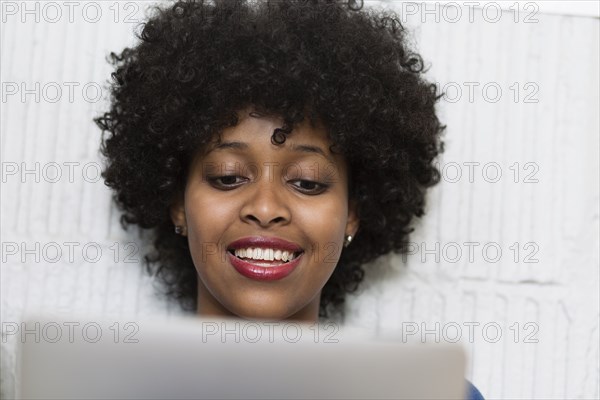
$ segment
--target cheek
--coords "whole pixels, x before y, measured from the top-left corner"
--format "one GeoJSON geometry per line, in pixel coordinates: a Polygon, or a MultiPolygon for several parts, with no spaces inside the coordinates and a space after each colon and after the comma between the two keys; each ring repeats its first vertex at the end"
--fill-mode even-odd
{"type": "Polygon", "coordinates": [[[237,215],[237,206],[233,200],[229,201],[225,201],[217,198],[208,191],[199,189],[192,188],[186,194],[185,202],[186,206],[186,216],[188,227],[188,236],[191,248],[200,247],[204,244],[217,244],[225,231],[237,215]]]}
{"type": "Polygon", "coordinates": [[[341,254],[346,225],[347,212],[347,208],[339,201],[326,202],[312,207],[304,207],[295,215],[297,223],[302,226],[307,235],[308,239],[312,244],[313,256],[314,261],[331,268],[324,268],[333,270],[337,264],[341,254]]]}
{"type": "Polygon", "coordinates": [[[214,269],[208,268],[212,264],[226,261],[225,256],[222,251],[221,239],[231,222],[236,208],[231,201],[224,201],[215,198],[214,194],[200,188],[191,188],[187,192],[185,197],[186,211],[186,218],[188,226],[188,242],[192,259],[201,280],[209,289],[214,286],[206,283],[217,279],[214,269]]]}

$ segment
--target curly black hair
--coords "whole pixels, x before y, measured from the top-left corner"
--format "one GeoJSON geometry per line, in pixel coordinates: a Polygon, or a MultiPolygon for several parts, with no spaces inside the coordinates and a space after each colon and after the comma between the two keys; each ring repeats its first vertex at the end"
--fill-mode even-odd
{"type": "Polygon", "coordinates": [[[342,312],[345,294],[356,290],[365,275],[362,265],[390,252],[405,253],[413,219],[424,214],[426,190],[441,179],[433,161],[442,150],[441,134],[444,129],[436,115],[435,106],[440,97],[434,85],[423,78],[424,68],[421,56],[409,48],[407,34],[396,13],[389,10],[365,8],[353,1],[303,0],[248,2],[241,0],[212,1],[190,0],[155,8],[138,35],[139,44],[108,57],[115,68],[110,86],[110,110],[94,120],[103,131],[101,151],[107,162],[103,175],[106,184],[115,191],[114,199],[122,211],[121,222],[124,227],[133,224],[153,232],[154,251],[145,256],[148,271],[157,275],[169,297],[177,299],[184,309],[193,310],[197,307],[197,276],[186,238],[175,233],[168,209],[185,188],[189,165],[197,149],[209,143],[214,134],[239,123],[235,113],[249,105],[262,112],[283,117],[284,134],[306,118],[322,121],[331,140],[346,157],[349,167],[349,197],[357,203],[360,228],[351,246],[344,249],[337,267],[322,291],[319,316],[328,318],[330,311],[342,312]]]}

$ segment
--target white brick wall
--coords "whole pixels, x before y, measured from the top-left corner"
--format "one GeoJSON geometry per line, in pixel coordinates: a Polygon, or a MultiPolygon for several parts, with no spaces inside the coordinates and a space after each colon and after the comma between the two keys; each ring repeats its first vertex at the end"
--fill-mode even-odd
{"type": "MultiPolygon", "coordinates": [[[[367,279],[361,292],[349,299],[347,323],[395,335],[412,326],[435,331],[435,322],[440,323],[441,339],[454,337],[458,326],[471,358],[468,375],[487,398],[599,398],[599,165],[599,78],[599,31],[597,18],[535,12],[533,24],[522,21],[533,9],[520,11],[519,22],[505,8],[498,23],[487,22],[477,7],[472,23],[463,8],[463,17],[454,24],[431,15],[413,14],[404,23],[412,29],[421,54],[432,66],[427,76],[449,92],[439,109],[446,125],[446,150],[440,165],[445,168],[445,181],[431,192],[428,212],[414,236],[414,253],[404,262],[400,256],[388,256],[369,266],[367,279]],[[482,249],[486,244],[488,260],[495,257],[495,247],[503,251],[496,262],[486,261],[482,249]],[[473,260],[469,259],[467,242],[474,242],[473,260]],[[490,101],[498,87],[503,91],[497,102],[490,101]],[[497,168],[503,173],[496,183],[490,183],[497,168]],[[469,164],[474,166],[473,182],[469,182],[469,164]],[[471,102],[468,85],[477,85],[471,102]],[[469,323],[473,323],[473,341],[469,340],[469,323]],[[502,331],[494,344],[496,327],[502,331]],[[455,180],[458,165],[463,176],[455,180]],[[462,89],[462,97],[455,100],[458,88],[462,89]],[[538,183],[525,183],[527,177],[538,183]]],[[[35,14],[22,15],[22,3],[4,2],[1,38],[2,107],[0,120],[2,169],[1,212],[2,257],[1,278],[1,322],[20,321],[25,312],[56,311],[106,316],[179,314],[178,310],[154,295],[151,281],[137,263],[123,262],[132,250],[138,260],[144,252],[138,232],[122,232],[107,188],[99,181],[94,183],[98,158],[99,131],[90,120],[106,108],[104,101],[85,101],[96,96],[92,84],[84,95],[81,88],[88,82],[104,84],[111,71],[104,59],[107,53],[133,43],[133,23],[121,23],[134,8],[121,2],[118,16],[109,8],[114,2],[102,3],[102,15],[95,24],[82,19],[82,4],[74,10],[72,24],[64,7],[60,20],[52,9],[39,10],[40,22],[34,22],[35,14]],[[81,253],[83,243],[95,243],[103,250],[98,262],[86,262],[81,253]],[[21,102],[21,82],[30,90],[39,81],[42,97],[37,103],[31,93],[21,102]],[[38,263],[30,253],[22,263],[23,245],[32,250],[38,241],[42,258],[38,263]],[[10,175],[13,167],[33,169],[39,163],[39,183],[34,173],[10,175]],[[58,183],[51,183],[57,170],[47,163],[58,162],[63,175],[58,183]],[[69,261],[68,242],[81,243],[69,261]],[[56,248],[56,242],[64,253],[58,262],[52,264],[56,248]],[[57,87],[62,88],[62,98],[52,103],[57,87]],[[79,83],[69,100],[69,82],[79,83]],[[64,163],[72,162],[73,182],[64,163]],[[16,14],[6,5],[17,5],[16,14]],[[124,246],[132,241],[138,248],[124,246]]],[[[2,338],[2,397],[11,398],[14,388],[14,338],[2,338]]],[[[95,18],[94,9],[87,8],[87,19],[95,18]]],[[[402,9],[399,3],[385,1],[385,5],[402,9]]],[[[88,248],[88,257],[95,257],[95,246],[88,248]]]]}

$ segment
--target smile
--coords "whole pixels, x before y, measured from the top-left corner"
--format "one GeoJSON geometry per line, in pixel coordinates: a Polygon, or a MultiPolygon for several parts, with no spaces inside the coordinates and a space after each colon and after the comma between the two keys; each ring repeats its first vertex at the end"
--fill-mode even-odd
{"type": "Polygon", "coordinates": [[[277,260],[256,260],[252,258],[241,258],[228,251],[227,255],[229,263],[235,268],[237,272],[246,277],[255,280],[265,281],[280,280],[291,274],[299,264],[302,259],[303,252],[296,256],[292,255],[292,259],[287,261],[277,260]]]}
{"type": "Polygon", "coordinates": [[[253,262],[254,264],[266,266],[280,265],[280,264],[288,262],[298,257],[302,252],[295,252],[284,250],[269,248],[253,248],[249,247],[246,248],[230,250],[230,253],[241,259],[252,262],[252,260],[259,261],[268,261],[265,263],[259,263],[253,262]]]}
{"type": "Polygon", "coordinates": [[[282,279],[292,273],[294,269],[298,266],[304,253],[299,244],[277,237],[252,236],[239,239],[229,244],[227,252],[227,256],[230,264],[242,275],[251,279],[265,281],[282,279]]]}

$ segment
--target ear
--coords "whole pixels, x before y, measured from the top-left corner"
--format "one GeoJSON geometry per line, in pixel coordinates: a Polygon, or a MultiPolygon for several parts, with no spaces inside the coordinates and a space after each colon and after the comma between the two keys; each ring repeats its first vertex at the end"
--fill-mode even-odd
{"type": "Polygon", "coordinates": [[[360,221],[358,213],[358,206],[356,201],[350,198],[348,205],[348,217],[345,232],[346,235],[350,235],[354,237],[359,228],[360,221]]]}
{"type": "Polygon", "coordinates": [[[170,213],[171,219],[174,225],[182,227],[182,235],[185,236],[187,235],[187,226],[185,210],[184,201],[182,196],[175,202],[174,202],[170,208],[170,213]]]}

